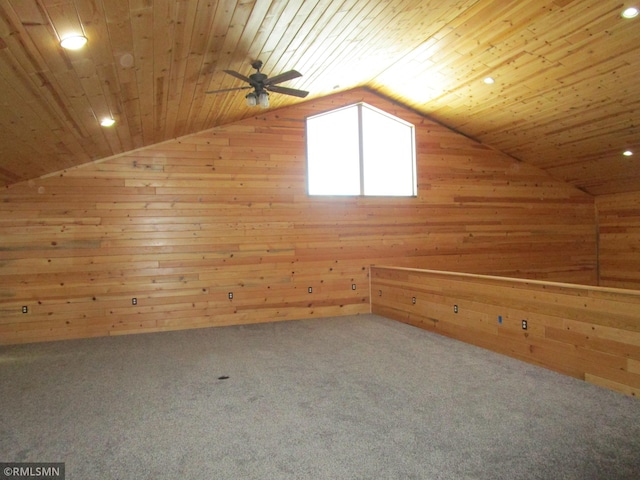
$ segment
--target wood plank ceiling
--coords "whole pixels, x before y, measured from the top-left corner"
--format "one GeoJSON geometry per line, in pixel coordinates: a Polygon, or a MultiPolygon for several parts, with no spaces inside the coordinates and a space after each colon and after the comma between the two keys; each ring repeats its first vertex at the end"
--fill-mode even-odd
{"type": "MultiPolygon", "coordinates": [[[[0,181],[7,185],[255,115],[261,108],[245,106],[243,90],[207,96],[204,91],[242,86],[242,82],[222,71],[228,68],[249,75],[253,59],[264,61],[263,73],[276,74],[295,68],[304,75],[281,85],[311,91],[309,99],[364,85],[524,162],[528,162],[594,195],[640,190],[640,129],[637,118],[640,105],[640,17],[625,20],[620,14],[631,3],[607,0],[69,0],[0,0],[0,181]],[[89,40],[85,48],[77,51],[62,50],[58,40],[72,32],[82,32],[89,40]],[[112,128],[100,127],[99,120],[106,116],[117,120],[112,128]],[[491,86],[482,81],[488,75],[496,80],[491,86]],[[623,157],[624,150],[635,150],[635,156],[623,157]]],[[[271,109],[305,100],[272,92],[271,109]]]]}

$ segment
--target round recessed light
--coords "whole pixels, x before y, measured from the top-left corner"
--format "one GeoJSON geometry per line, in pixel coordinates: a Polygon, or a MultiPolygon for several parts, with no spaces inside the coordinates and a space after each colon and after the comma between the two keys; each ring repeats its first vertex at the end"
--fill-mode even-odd
{"type": "Polygon", "coordinates": [[[495,83],[495,82],[494,78],[490,77],[485,77],[483,81],[484,83],[490,85],[495,83]]]}
{"type": "Polygon", "coordinates": [[[631,150],[627,150],[623,152],[623,155],[628,157],[633,155],[633,152],[631,150]]]}
{"type": "Polygon", "coordinates": [[[638,15],[640,11],[638,8],[634,7],[629,7],[622,12],[622,17],[627,19],[634,18],[638,15]]]}
{"type": "Polygon", "coordinates": [[[114,125],[115,124],[115,120],[112,118],[105,117],[100,121],[100,125],[104,127],[110,127],[114,125]]]}
{"type": "Polygon", "coordinates": [[[60,45],[64,48],[70,50],[77,50],[82,48],[86,44],[88,40],[86,36],[80,35],[71,35],[64,38],[60,41],[60,45]]]}

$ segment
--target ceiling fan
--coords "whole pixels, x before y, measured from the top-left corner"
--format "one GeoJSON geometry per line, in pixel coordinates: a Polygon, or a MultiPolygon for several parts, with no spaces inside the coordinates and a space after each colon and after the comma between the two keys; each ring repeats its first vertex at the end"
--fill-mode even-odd
{"type": "Polygon", "coordinates": [[[269,92],[273,92],[303,98],[307,96],[310,92],[291,88],[279,86],[277,84],[302,76],[298,71],[292,70],[275,76],[270,78],[260,71],[263,64],[261,60],[257,60],[252,63],[252,67],[257,71],[247,77],[233,70],[223,70],[224,72],[248,83],[248,86],[239,87],[208,91],[204,93],[211,94],[238,90],[251,89],[255,90],[245,96],[248,106],[254,106],[259,104],[263,109],[269,106],[269,92]]]}

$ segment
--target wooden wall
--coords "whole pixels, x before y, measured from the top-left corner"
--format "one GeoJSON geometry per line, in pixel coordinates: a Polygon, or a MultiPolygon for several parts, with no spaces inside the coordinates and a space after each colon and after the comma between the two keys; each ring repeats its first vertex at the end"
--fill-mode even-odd
{"type": "Polygon", "coordinates": [[[504,354],[634,396],[640,396],[640,292],[636,291],[546,282],[423,270],[377,267],[371,268],[372,312],[504,354]],[[522,320],[527,320],[527,330],[522,329],[522,320]]]}
{"type": "Polygon", "coordinates": [[[357,90],[265,113],[259,110],[256,117],[5,189],[0,207],[0,343],[14,343],[369,312],[368,265],[378,263],[596,284],[596,242],[593,198],[568,185],[553,180],[535,168],[516,161],[385,100],[366,90],[357,90]],[[416,198],[310,198],[306,195],[304,121],[307,115],[363,100],[417,124],[418,194],[416,198]]]}
{"type": "Polygon", "coordinates": [[[599,269],[600,285],[614,287],[640,290],[640,192],[634,192],[596,197],[596,203],[599,232],[599,269]]]}

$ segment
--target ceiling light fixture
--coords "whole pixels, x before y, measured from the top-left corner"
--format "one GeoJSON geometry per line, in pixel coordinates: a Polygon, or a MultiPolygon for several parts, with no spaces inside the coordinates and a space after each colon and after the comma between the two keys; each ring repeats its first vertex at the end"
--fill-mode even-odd
{"type": "Polygon", "coordinates": [[[115,120],[113,118],[105,117],[100,121],[100,125],[104,127],[110,127],[114,125],[115,124],[115,120]]]}
{"type": "Polygon", "coordinates": [[[491,77],[485,77],[483,81],[485,84],[490,85],[495,83],[495,80],[491,77]]]}
{"type": "Polygon", "coordinates": [[[80,35],[71,35],[64,38],[60,41],[60,45],[64,48],[68,50],[77,50],[82,48],[86,44],[88,40],[86,36],[80,35]]]}
{"type": "Polygon", "coordinates": [[[245,96],[246,100],[247,106],[252,107],[257,105],[257,97],[255,93],[253,92],[250,93],[245,96]]]}
{"type": "Polygon", "coordinates": [[[627,150],[623,152],[623,155],[629,157],[633,155],[633,152],[631,150],[627,150]]]}
{"type": "Polygon", "coordinates": [[[261,108],[268,108],[269,106],[269,97],[268,92],[264,91],[259,93],[258,97],[258,101],[261,108]]]}
{"type": "Polygon", "coordinates": [[[622,12],[622,17],[628,19],[634,18],[638,15],[640,11],[638,8],[634,7],[629,7],[622,12]]]}

